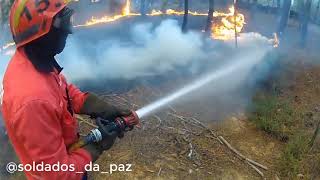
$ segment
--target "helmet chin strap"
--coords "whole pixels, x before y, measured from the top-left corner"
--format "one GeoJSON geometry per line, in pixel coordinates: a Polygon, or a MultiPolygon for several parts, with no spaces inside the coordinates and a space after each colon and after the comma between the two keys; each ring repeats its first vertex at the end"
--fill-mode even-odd
{"type": "Polygon", "coordinates": [[[25,45],[25,51],[29,59],[36,68],[38,70],[44,72],[51,72],[52,70],[52,62],[54,59],[55,61],[54,56],[62,52],[65,46],[68,33],[59,29],[52,27],[49,33],[34,41],[25,45]]]}

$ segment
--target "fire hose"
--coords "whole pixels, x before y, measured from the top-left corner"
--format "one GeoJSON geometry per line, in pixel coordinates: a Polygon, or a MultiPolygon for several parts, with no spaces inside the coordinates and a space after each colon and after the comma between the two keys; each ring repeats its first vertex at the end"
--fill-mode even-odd
{"type": "Polygon", "coordinates": [[[96,119],[96,123],[98,126],[98,128],[94,129],[91,130],[89,134],[75,143],[70,146],[68,150],[71,151],[82,147],[91,143],[97,143],[103,140],[104,138],[109,136],[109,134],[116,132],[121,136],[122,135],[126,132],[131,131],[134,127],[135,126],[139,127],[140,125],[140,121],[138,116],[136,112],[132,111],[131,115],[123,117],[118,117],[113,120],[108,120],[98,117],[96,119]]]}

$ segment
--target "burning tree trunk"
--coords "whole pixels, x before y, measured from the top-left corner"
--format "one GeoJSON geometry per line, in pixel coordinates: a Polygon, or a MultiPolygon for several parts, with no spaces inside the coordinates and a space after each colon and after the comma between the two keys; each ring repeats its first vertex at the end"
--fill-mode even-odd
{"type": "Polygon", "coordinates": [[[140,8],[140,12],[142,16],[145,16],[146,14],[146,0],[141,0],[140,8]]]}
{"type": "Polygon", "coordinates": [[[305,4],[304,2],[303,10],[304,11],[300,12],[302,16],[301,19],[301,38],[300,42],[302,47],[305,47],[308,31],[308,25],[310,17],[310,13],[311,9],[312,0],[306,0],[305,4]]]}
{"type": "Polygon", "coordinates": [[[188,8],[189,0],[184,0],[184,13],[182,27],[182,32],[186,32],[187,30],[188,16],[189,9],[188,8]]]}
{"type": "Polygon", "coordinates": [[[291,0],[284,0],[283,3],[280,14],[280,20],[278,25],[277,32],[280,37],[282,36],[285,29],[287,25],[288,20],[291,6],[291,0]]]}
{"type": "Polygon", "coordinates": [[[208,13],[207,22],[205,30],[205,32],[211,32],[212,25],[212,21],[214,10],[214,0],[209,0],[209,9],[208,13]]]}
{"type": "Polygon", "coordinates": [[[237,0],[234,0],[234,26],[235,40],[235,46],[237,49],[238,45],[238,41],[237,26],[237,4],[238,4],[237,0]]]}

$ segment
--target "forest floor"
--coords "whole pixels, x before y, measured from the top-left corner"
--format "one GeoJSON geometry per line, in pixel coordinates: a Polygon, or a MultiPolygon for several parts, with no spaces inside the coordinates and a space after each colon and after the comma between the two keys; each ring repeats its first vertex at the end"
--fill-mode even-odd
{"type": "MultiPolygon", "coordinates": [[[[267,179],[320,179],[320,137],[316,138],[312,146],[307,145],[311,140],[318,121],[319,113],[320,87],[317,83],[320,77],[320,66],[310,60],[306,62],[306,57],[297,54],[283,57],[282,67],[269,78],[262,89],[257,90],[256,96],[252,99],[253,103],[247,111],[231,114],[220,122],[214,117],[206,117],[206,113],[195,113],[212,111],[216,108],[208,101],[203,99],[190,104],[176,106],[169,106],[162,112],[142,120],[142,127],[126,134],[124,138],[118,141],[112,149],[104,153],[102,157],[97,162],[102,170],[108,170],[110,164],[133,164],[131,172],[116,172],[112,174],[103,174],[98,172],[90,173],[90,177],[97,179],[104,179],[108,178],[117,179],[262,179],[261,175],[245,161],[240,158],[215,137],[223,136],[232,146],[245,156],[267,167],[269,170],[259,169],[263,173],[263,177],[267,179]],[[265,122],[263,118],[270,120],[265,122]],[[275,103],[271,102],[275,98],[275,103]]],[[[173,86],[169,83],[165,83],[160,87],[154,88],[150,86],[144,86],[138,87],[124,94],[101,95],[108,101],[137,109],[143,104],[147,104],[160,97],[165,92],[167,86],[173,86]]]]}

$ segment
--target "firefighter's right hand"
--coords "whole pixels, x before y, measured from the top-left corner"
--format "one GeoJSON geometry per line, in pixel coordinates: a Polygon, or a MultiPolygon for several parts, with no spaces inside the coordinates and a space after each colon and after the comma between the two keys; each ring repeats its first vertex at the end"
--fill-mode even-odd
{"type": "Polygon", "coordinates": [[[92,160],[93,162],[97,160],[102,153],[104,151],[110,149],[113,145],[118,135],[118,133],[114,131],[115,132],[109,133],[109,135],[105,137],[104,138],[103,140],[97,143],[91,143],[84,146],[83,148],[89,152],[92,158],[92,160]]]}
{"type": "Polygon", "coordinates": [[[101,141],[97,143],[102,151],[104,151],[110,149],[113,145],[118,135],[119,134],[115,131],[111,131],[113,132],[109,132],[108,135],[103,138],[102,141],[101,141]]]}

